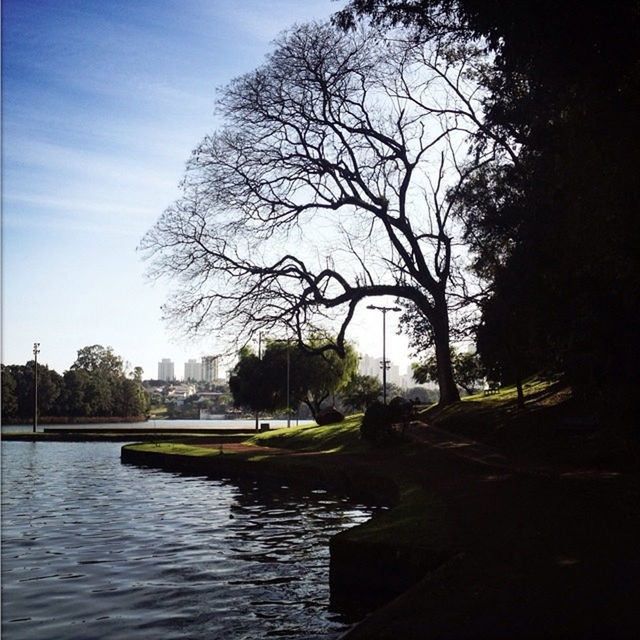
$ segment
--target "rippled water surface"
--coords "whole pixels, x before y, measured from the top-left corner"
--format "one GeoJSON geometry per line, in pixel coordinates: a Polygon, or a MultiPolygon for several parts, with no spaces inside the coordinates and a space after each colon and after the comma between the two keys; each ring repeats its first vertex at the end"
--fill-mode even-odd
{"type": "Polygon", "coordinates": [[[368,519],[369,510],[320,491],[300,491],[290,486],[208,480],[120,464],[120,443],[52,443],[2,442],[2,639],[33,639],[162,638],[222,639],[287,637],[302,638],[336,638],[347,626],[338,614],[329,612],[328,540],[335,532],[368,519]]]}

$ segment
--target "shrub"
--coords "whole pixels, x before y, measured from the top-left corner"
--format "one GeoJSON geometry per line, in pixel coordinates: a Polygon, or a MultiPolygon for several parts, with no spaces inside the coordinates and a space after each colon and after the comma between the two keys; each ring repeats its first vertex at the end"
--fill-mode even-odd
{"type": "Polygon", "coordinates": [[[389,440],[392,436],[392,425],[394,421],[395,415],[393,408],[378,401],[376,401],[368,407],[363,418],[360,431],[362,438],[374,443],[381,443],[389,440]]]}
{"type": "Polygon", "coordinates": [[[339,422],[342,422],[344,419],[344,415],[334,407],[328,407],[319,411],[316,416],[316,421],[318,425],[322,426],[339,422]]]}
{"type": "Polygon", "coordinates": [[[413,408],[413,404],[408,400],[400,396],[396,396],[390,400],[389,407],[393,413],[393,421],[403,421],[410,418],[413,408]]]}

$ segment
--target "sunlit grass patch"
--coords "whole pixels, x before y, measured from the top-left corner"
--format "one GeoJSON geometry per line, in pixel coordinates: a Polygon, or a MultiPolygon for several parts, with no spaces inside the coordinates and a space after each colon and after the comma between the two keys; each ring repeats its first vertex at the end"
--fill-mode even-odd
{"type": "Polygon", "coordinates": [[[159,442],[157,443],[150,443],[127,445],[127,448],[135,451],[156,453],[172,455],[184,455],[200,457],[210,457],[220,455],[221,451],[226,455],[233,453],[224,449],[224,444],[214,448],[188,444],[165,442],[159,442]]]}
{"type": "MultiPolygon", "coordinates": [[[[516,385],[508,385],[500,388],[489,395],[485,395],[482,391],[462,399],[462,402],[480,402],[489,406],[498,403],[508,402],[517,400],[517,389],[516,385]]],[[[523,383],[523,391],[525,396],[525,400],[535,398],[547,391],[558,382],[558,377],[543,377],[535,376],[527,379],[523,383]]]]}
{"type": "Polygon", "coordinates": [[[521,454],[525,451],[547,447],[557,432],[557,426],[570,405],[571,389],[554,377],[535,376],[524,381],[523,388],[525,404],[523,409],[518,405],[517,388],[513,385],[502,388],[488,396],[481,392],[446,407],[433,406],[422,412],[420,417],[426,422],[437,427],[493,444],[494,446],[512,448],[521,454]]]}
{"type": "Polygon", "coordinates": [[[362,418],[362,413],[347,417],[343,422],[322,426],[304,426],[284,428],[262,433],[247,440],[246,443],[263,446],[285,448],[303,451],[342,452],[351,452],[359,450],[363,447],[359,431],[362,418]]]}

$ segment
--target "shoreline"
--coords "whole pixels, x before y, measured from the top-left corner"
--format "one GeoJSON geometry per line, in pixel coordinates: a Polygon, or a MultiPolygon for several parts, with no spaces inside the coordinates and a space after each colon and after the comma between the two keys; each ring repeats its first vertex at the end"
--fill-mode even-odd
{"type": "MultiPolygon", "coordinates": [[[[146,433],[145,442],[121,447],[122,461],[198,475],[272,477],[339,492],[366,503],[391,505],[363,524],[339,533],[330,540],[332,606],[360,604],[372,612],[343,635],[344,640],[389,640],[431,637],[443,639],[503,637],[526,638],[636,638],[640,630],[636,609],[640,598],[640,508],[640,474],[636,467],[603,468],[592,455],[571,455],[563,464],[552,457],[541,467],[538,455],[512,455],[511,447],[496,449],[462,433],[419,422],[409,424],[404,441],[387,448],[372,447],[359,438],[360,416],[353,416],[340,423],[324,427],[313,426],[231,435],[227,434],[146,433]]],[[[465,427],[477,406],[464,402],[465,427]]],[[[108,435],[130,443],[135,433],[108,435]]],[[[37,434],[43,441],[58,434],[37,434]]],[[[551,429],[545,421],[542,434],[551,429]]],[[[95,440],[106,440],[104,431],[95,440]]]]}
{"type": "MultiPolygon", "coordinates": [[[[145,416],[125,416],[121,417],[117,416],[98,417],[48,416],[38,417],[38,426],[44,427],[48,426],[63,425],[98,424],[131,424],[147,422],[150,420],[145,416]]],[[[3,427],[32,427],[33,423],[22,420],[11,420],[2,424],[3,427]]]]}
{"type": "Polygon", "coordinates": [[[405,510],[412,508],[416,501],[429,501],[429,497],[418,487],[362,464],[353,459],[336,464],[318,458],[309,453],[297,454],[290,451],[253,446],[240,451],[233,451],[233,445],[221,453],[216,449],[197,452],[198,443],[189,449],[181,443],[172,445],[175,451],[155,450],[147,445],[124,445],[121,450],[121,462],[183,473],[187,475],[205,475],[212,478],[230,477],[276,479],[312,488],[320,488],[342,494],[354,500],[372,505],[391,508],[362,524],[334,535],[330,540],[330,574],[331,606],[349,611],[365,609],[368,614],[406,591],[427,573],[451,557],[454,553],[440,545],[418,544],[397,533],[401,527],[398,517],[405,510]]]}
{"type": "MultiPolygon", "coordinates": [[[[350,418],[347,425],[270,432],[249,439],[256,447],[255,453],[220,453],[195,444],[129,445],[122,448],[124,461],[212,476],[239,473],[256,477],[275,476],[343,492],[356,499],[371,500],[384,496],[392,508],[377,514],[368,522],[338,534],[330,540],[332,604],[341,604],[340,598],[370,601],[372,612],[341,637],[347,640],[388,640],[430,637],[483,639],[490,637],[587,639],[592,638],[633,638],[640,632],[636,610],[640,595],[640,551],[637,547],[640,525],[637,501],[639,486],[638,473],[607,474],[598,471],[555,468],[543,474],[487,447],[484,456],[468,453],[473,446],[465,437],[441,430],[427,438],[417,439],[386,449],[375,449],[360,441],[355,422],[350,418]],[[263,445],[289,449],[284,453],[268,455],[263,445]]],[[[415,428],[429,434],[429,427],[423,423],[415,428]]]]}
{"type": "Polygon", "coordinates": [[[242,430],[212,430],[192,431],[179,433],[171,430],[125,430],[111,429],[98,432],[88,430],[66,430],[57,429],[38,433],[27,432],[1,433],[0,441],[49,442],[138,442],[153,443],[181,441],[202,444],[212,444],[241,442],[254,434],[242,430]]]}

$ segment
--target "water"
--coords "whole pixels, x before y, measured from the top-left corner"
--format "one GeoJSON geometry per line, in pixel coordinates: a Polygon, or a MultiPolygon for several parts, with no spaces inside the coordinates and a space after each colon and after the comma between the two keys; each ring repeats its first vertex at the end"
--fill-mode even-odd
{"type": "Polygon", "coordinates": [[[217,481],[120,464],[118,443],[59,443],[3,442],[2,447],[2,637],[6,640],[33,639],[46,640],[121,638],[259,639],[275,637],[336,638],[346,629],[346,620],[328,610],[328,539],[333,533],[368,519],[370,510],[321,491],[301,491],[280,483],[266,488],[259,482],[217,481]]]}
{"type": "MultiPolygon", "coordinates": [[[[255,431],[255,419],[241,419],[191,420],[149,420],[144,422],[130,423],[113,423],[42,425],[38,424],[38,433],[46,429],[65,428],[83,430],[105,431],[116,429],[130,429],[134,431],[138,429],[150,429],[154,428],[177,431],[195,429],[245,429],[249,431],[255,431]]],[[[2,432],[7,433],[19,433],[32,432],[34,426],[25,424],[26,425],[2,425],[2,432]]],[[[258,421],[269,423],[271,429],[287,427],[287,420],[282,420],[265,418],[258,421]]],[[[291,419],[290,426],[315,425],[314,421],[291,419]]]]}

